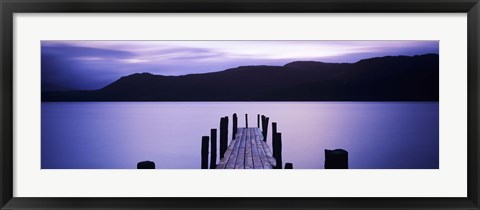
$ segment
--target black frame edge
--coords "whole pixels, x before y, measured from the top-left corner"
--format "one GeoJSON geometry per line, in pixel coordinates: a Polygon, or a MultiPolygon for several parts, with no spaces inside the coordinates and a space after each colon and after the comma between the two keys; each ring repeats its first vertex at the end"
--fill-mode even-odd
{"type": "Polygon", "coordinates": [[[467,40],[468,46],[468,99],[468,141],[467,145],[468,149],[468,159],[467,163],[468,171],[468,178],[467,176],[468,187],[467,192],[469,200],[479,209],[479,202],[480,198],[479,193],[480,186],[479,181],[479,161],[480,157],[479,154],[480,148],[478,140],[479,138],[479,126],[478,122],[479,116],[479,86],[478,82],[480,81],[479,67],[480,53],[480,44],[479,39],[480,31],[479,27],[480,21],[480,4],[478,3],[469,10],[467,22],[468,34],[467,40]]]}
{"type": "Polygon", "coordinates": [[[320,0],[250,0],[234,0],[230,2],[218,0],[142,0],[138,1],[130,0],[87,0],[83,1],[75,0],[71,1],[61,0],[0,0],[1,21],[0,32],[0,44],[1,50],[0,63],[2,70],[0,74],[0,111],[0,133],[1,137],[0,148],[1,163],[0,168],[0,209],[46,209],[59,208],[132,209],[213,209],[270,209],[274,208],[295,209],[325,208],[332,209],[367,209],[376,208],[407,209],[411,208],[434,209],[479,209],[479,158],[480,147],[478,143],[479,131],[478,127],[479,111],[479,86],[480,76],[479,72],[480,48],[479,38],[480,10],[478,0],[388,0],[384,1],[368,0],[340,0],[336,1],[320,0]],[[305,198],[290,198],[286,199],[270,198],[13,198],[13,53],[13,16],[15,12],[152,12],[336,12],[424,12],[428,13],[439,12],[468,12],[468,148],[468,198],[321,198],[317,199],[305,198]]]}
{"type": "Polygon", "coordinates": [[[478,209],[469,200],[461,198],[320,198],[322,199],[314,198],[14,198],[4,207],[7,209],[49,209],[58,208],[62,209],[79,208],[112,209],[193,209],[197,210],[202,209],[245,209],[254,210],[277,209],[293,209],[297,210],[306,209],[446,209],[478,209]]]}
{"type": "Polygon", "coordinates": [[[389,13],[416,12],[434,13],[435,12],[468,12],[477,2],[477,0],[295,0],[200,0],[139,0],[135,1],[129,0],[2,0],[9,5],[17,12],[57,12],[74,13],[81,12],[104,13],[113,13],[122,11],[148,13],[165,12],[165,13],[178,12],[184,13],[189,12],[195,13],[200,12],[225,13],[226,12],[241,13],[262,12],[285,12],[289,13],[294,12],[331,12],[329,13],[352,12],[389,13]]]}
{"type": "Polygon", "coordinates": [[[1,155],[0,176],[1,195],[0,196],[0,205],[3,206],[12,199],[13,195],[13,117],[13,67],[12,62],[13,54],[12,56],[13,46],[11,40],[13,40],[13,29],[12,12],[4,2],[0,2],[1,20],[1,24],[0,29],[3,33],[0,34],[1,40],[0,44],[1,46],[1,51],[0,62],[2,70],[0,74],[0,97],[1,101],[0,108],[1,111],[0,116],[1,122],[0,133],[1,137],[0,148],[1,155]]]}

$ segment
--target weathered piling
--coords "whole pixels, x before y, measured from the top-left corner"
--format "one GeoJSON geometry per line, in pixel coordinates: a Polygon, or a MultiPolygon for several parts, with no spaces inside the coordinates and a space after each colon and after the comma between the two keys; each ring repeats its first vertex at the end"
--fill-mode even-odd
{"type": "Polygon", "coordinates": [[[272,141],[273,152],[273,156],[276,160],[276,169],[282,169],[282,140],[281,133],[277,133],[276,132],[275,137],[272,141]]]}
{"type": "Polygon", "coordinates": [[[272,142],[273,140],[274,139],[277,132],[277,123],[276,122],[272,122],[272,142]]]}
{"type": "Polygon", "coordinates": [[[247,129],[248,127],[248,114],[245,114],[245,123],[247,129]]]}
{"type": "Polygon", "coordinates": [[[293,169],[293,164],[291,163],[286,163],[284,169],[293,169]]]}
{"type": "Polygon", "coordinates": [[[265,133],[265,126],[266,118],[263,114],[261,117],[261,122],[262,126],[261,124],[262,128],[261,126],[263,137],[264,137],[263,140],[266,141],[265,136],[266,131],[265,133]]]}
{"type": "Polygon", "coordinates": [[[225,151],[227,150],[228,142],[227,140],[228,136],[228,119],[224,117],[222,117],[220,121],[220,158],[223,158],[224,156],[225,151]]]}
{"type": "Polygon", "coordinates": [[[223,117],[225,118],[225,135],[224,133],[226,141],[228,141],[228,132],[229,120],[228,116],[223,117]]]}
{"type": "Polygon", "coordinates": [[[201,154],[201,169],[208,169],[208,155],[209,137],[207,136],[202,136],[201,154]]]}
{"type": "Polygon", "coordinates": [[[216,140],[217,138],[217,129],[211,129],[210,140],[210,169],[214,169],[216,168],[217,150],[217,144],[216,140]]]}
{"type": "Polygon", "coordinates": [[[232,140],[235,139],[236,133],[237,135],[238,125],[238,118],[236,113],[233,114],[232,123],[232,140]]]}
{"type": "Polygon", "coordinates": [[[138,162],[137,165],[137,169],[155,169],[155,163],[152,161],[140,161],[142,162],[138,162]]]}
{"type": "Polygon", "coordinates": [[[228,146],[228,141],[229,143],[228,138],[228,134],[229,128],[228,130],[229,126],[229,117],[227,116],[223,117],[225,118],[225,124],[224,128],[225,126],[224,136],[225,140],[227,143],[227,148],[228,146]]]}
{"type": "Polygon", "coordinates": [[[348,169],[348,152],[345,150],[341,149],[329,150],[325,149],[325,163],[324,168],[327,169],[348,169]]]}
{"type": "Polygon", "coordinates": [[[262,115],[262,127],[263,139],[266,143],[267,139],[268,127],[269,118],[265,116],[262,115]]]}
{"type": "Polygon", "coordinates": [[[257,114],[257,128],[260,128],[260,114],[257,114]]]}

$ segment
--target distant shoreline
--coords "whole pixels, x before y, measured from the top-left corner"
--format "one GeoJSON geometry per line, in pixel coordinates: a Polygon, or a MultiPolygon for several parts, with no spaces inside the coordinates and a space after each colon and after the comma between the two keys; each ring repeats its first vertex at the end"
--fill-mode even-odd
{"type": "Polygon", "coordinates": [[[366,59],[353,64],[337,64],[308,61],[296,61],[283,66],[243,66],[214,73],[196,74],[175,77],[169,76],[156,75],[149,73],[138,73],[122,77],[102,89],[87,91],[59,91],[42,89],[41,101],[181,101],[439,101],[439,57],[437,53],[413,56],[390,56],[366,59]]]}

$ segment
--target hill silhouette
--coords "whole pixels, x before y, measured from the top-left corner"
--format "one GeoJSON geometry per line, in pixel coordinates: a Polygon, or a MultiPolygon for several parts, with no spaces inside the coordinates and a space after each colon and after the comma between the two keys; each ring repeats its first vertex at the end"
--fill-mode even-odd
{"type": "Polygon", "coordinates": [[[148,73],[138,73],[123,77],[101,89],[90,91],[42,91],[42,101],[438,101],[439,95],[439,57],[437,53],[413,56],[389,56],[366,59],[353,63],[326,63],[310,61],[297,61],[281,66],[242,66],[217,72],[176,76],[169,76],[155,75],[148,73]]]}

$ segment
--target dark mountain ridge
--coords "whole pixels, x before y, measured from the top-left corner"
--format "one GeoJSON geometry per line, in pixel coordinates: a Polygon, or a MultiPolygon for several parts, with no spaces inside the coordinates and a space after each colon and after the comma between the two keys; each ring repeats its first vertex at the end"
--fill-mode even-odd
{"type": "Polygon", "coordinates": [[[87,91],[42,92],[42,101],[438,101],[439,95],[439,57],[437,53],[413,56],[390,56],[366,59],[353,63],[327,63],[311,61],[295,61],[282,66],[242,66],[218,72],[177,76],[169,76],[155,75],[148,73],[138,73],[123,77],[99,90],[87,91]]]}

